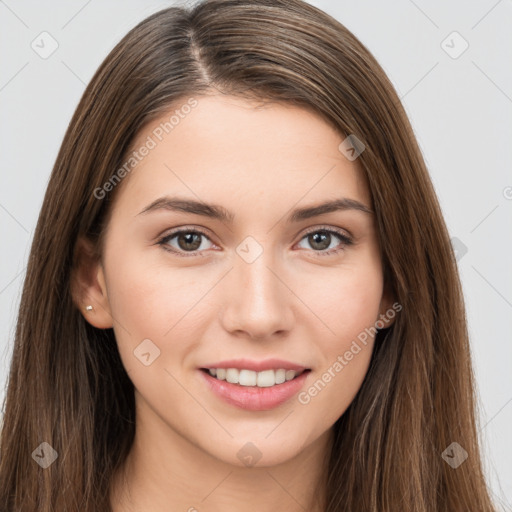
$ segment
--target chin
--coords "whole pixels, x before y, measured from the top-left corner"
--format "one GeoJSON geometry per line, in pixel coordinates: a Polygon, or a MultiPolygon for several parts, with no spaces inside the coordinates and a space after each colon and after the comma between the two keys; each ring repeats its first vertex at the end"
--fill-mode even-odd
{"type": "Polygon", "coordinates": [[[270,434],[269,438],[267,433],[256,436],[233,439],[223,451],[217,451],[211,455],[228,464],[242,468],[267,468],[283,464],[293,459],[301,453],[305,446],[305,442],[300,442],[285,435],[278,436],[277,432],[270,434]],[[274,439],[269,439],[274,435],[274,439]]]}

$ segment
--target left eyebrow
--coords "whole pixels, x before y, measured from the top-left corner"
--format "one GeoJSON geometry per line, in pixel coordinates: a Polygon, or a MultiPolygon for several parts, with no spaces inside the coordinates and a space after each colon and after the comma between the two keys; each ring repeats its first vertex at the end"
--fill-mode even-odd
{"type": "MultiPolygon", "coordinates": [[[[145,214],[153,211],[162,210],[179,211],[207,217],[228,223],[232,223],[235,217],[234,213],[219,205],[184,198],[164,196],[154,201],[142,210],[138,215],[145,214]]],[[[356,200],[348,198],[342,198],[306,207],[294,209],[287,217],[287,222],[294,223],[328,213],[337,211],[354,210],[370,214],[374,213],[368,206],[356,200]]]]}
{"type": "Polygon", "coordinates": [[[356,200],[348,198],[342,198],[310,206],[293,210],[287,218],[287,222],[297,222],[314,217],[337,211],[354,210],[366,213],[370,215],[374,213],[368,206],[356,200]]]}

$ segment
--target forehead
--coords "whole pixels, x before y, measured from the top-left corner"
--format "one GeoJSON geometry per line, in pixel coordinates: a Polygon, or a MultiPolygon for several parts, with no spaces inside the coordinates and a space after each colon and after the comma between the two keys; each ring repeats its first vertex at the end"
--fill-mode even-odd
{"type": "Polygon", "coordinates": [[[127,155],[144,147],[150,147],[125,179],[120,201],[130,203],[147,202],[165,194],[178,194],[221,203],[229,203],[236,210],[237,206],[248,209],[253,205],[259,208],[274,208],[298,202],[312,202],[343,196],[360,201],[371,207],[370,195],[364,173],[358,162],[348,160],[338,148],[344,137],[320,116],[308,109],[281,103],[264,103],[223,95],[195,96],[195,107],[183,108],[191,102],[186,98],[179,101],[165,113],[145,126],[137,135],[127,155]]]}

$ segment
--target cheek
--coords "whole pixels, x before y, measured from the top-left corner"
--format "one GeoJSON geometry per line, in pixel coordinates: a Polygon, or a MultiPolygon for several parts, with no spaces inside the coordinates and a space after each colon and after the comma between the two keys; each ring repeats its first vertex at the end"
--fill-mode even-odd
{"type": "Polygon", "coordinates": [[[162,338],[189,311],[206,290],[202,291],[202,281],[193,268],[187,269],[170,268],[162,265],[155,265],[152,259],[135,254],[125,254],[122,259],[113,254],[109,271],[109,301],[114,319],[121,323],[135,337],[149,337],[162,338]]]}
{"type": "Polygon", "coordinates": [[[372,265],[355,266],[338,273],[324,289],[325,293],[321,295],[317,292],[315,297],[311,297],[321,313],[319,315],[329,328],[329,334],[316,337],[316,344],[320,354],[321,363],[312,375],[304,392],[298,396],[299,403],[315,414],[323,414],[325,424],[333,423],[345,412],[359,390],[367,372],[372,353],[376,331],[375,326],[378,319],[383,285],[380,266],[372,265]]]}
{"type": "Polygon", "coordinates": [[[208,327],[210,316],[216,307],[211,292],[219,278],[207,266],[173,267],[162,262],[162,258],[145,255],[141,252],[126,250],[122,252],[111,250],[110,254],[106,254],[105,261],[107,267],[109,299],[114,325],[114,329],[120,355],[126,369],[133,381],[142,385],[149,385],[150,380],[168,376],[161,371],[178,366],[187,366],[194,351],[204,337],[201,331],[208,327]],[[146,353],[150,352],[151,365],[147,369],[138,355],[146,353]],[[138,381],[139,376],[144,376],[144,381],[138,381]]]}
{"type": "MultiPolygon", "coordinates": [[[[319,281],[313,288],[310,284],[309,289],[308,303],[313,305],[313,310],[328,328],[326,336],[319,338],[319,343],[323,343],[323,352],[332,355],[336,351],[342,350],[367,327],[372,326],[378,321],[383,290],[383,278],[378,260],[369,255],[353,264],[349,264],[339,269],[331,269],[320,285],[319,281]]],[[[304,290],[308,289],[304,286],[304,290]]]]}

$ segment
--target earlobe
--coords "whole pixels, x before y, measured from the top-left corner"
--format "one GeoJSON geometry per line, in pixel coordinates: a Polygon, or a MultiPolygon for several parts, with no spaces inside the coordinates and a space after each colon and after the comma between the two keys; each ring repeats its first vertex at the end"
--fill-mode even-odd
{"type": "Polygon", "coordinates": [[[71,287],[73,300],[84,317],[89,323],[95,327],[103,329],[110,328],[113,326],[104,272],[100,259],[95,252],[92,242],[82,237],[77,242],[75,248],[73,269],[71,279],[71,287]]]}

